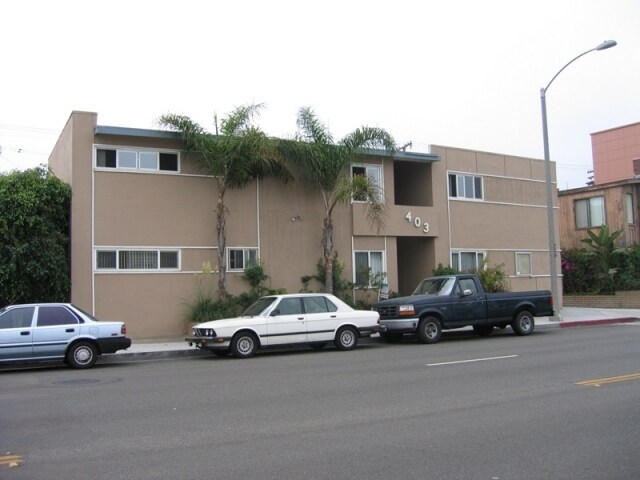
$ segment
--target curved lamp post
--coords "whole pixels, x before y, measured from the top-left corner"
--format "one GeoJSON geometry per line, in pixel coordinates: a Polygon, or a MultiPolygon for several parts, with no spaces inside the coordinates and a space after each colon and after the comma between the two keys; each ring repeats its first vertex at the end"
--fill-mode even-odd
{"type": "Polygon", "coordinates": [[[557,254],[555,236],[555,231],[553,205],[553,188],[552,184],[547,122],[546,105],[546,92],[552,83],[560,73],[572,63],[581,57],[593,51],[597,51],[607,49],[616,46],[617,42],[613,40],[607,40],[595,47],[582,53],[574,58],[562,67],[553,77],[546,87],[541,88],[540,92],[542,112],[542,118],[545,168],[546,196],[548,224],[550,271],[551,290],[554,301],[558,301],[557,270],[556,256],[557,254]]]}

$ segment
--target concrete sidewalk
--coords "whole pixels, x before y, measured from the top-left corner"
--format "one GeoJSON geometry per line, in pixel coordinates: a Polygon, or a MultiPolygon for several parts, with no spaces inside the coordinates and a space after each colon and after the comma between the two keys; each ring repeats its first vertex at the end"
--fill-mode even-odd
{"type": "MultiPolygon", "coordinates": [[[[608,324],[615,323],[625,323],[640,322],[640,310],[630,309],[609,309],[564,307],[557,318],[539,317],[535,319],[537,329],[561,328],[608,324]]],[[[183,337],[168,339],[133,340],[131,348],[113,354],[101,356],[100,362],[104,363],[116,361],[151,359],[171,357],[209,355],[209,353],[198,350],[194,347],[189,347],[188,343],[184,341],[183,337]]]]}

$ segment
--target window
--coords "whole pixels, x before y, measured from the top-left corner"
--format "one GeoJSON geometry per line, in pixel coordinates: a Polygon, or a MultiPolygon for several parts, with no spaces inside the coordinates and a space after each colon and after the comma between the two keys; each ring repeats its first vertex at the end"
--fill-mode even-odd
{"type": "Polygon", "coordinates": [[[634,224],[634,217],[633,198],[633,194],[631,193],[626,193],[626,209],[627,223],[630,224],[634,224]]]}
{"type": "Polygon", "coordinates": [[[47,307],[39,307],[38,314],[37,326],[41,327],[46,326],[54,326],[74,324],[78,324],[79,322],[77,317],[67,309],[61,306],[49,306],[47,307]]]}
{"type": "Polygon", "coordinates": [[[6,310],[4,313],[0,313],[0,329],[23,328],[30,328],[32,324],[33,315],[35,308],[33,307],[19,307],[6,310]]]}
{"type": "Polygon", "coordinates": [[[337,311],[337,307],[330,301],[326,297],[322,296],[314,296],[312,297],[302,297],[305,313],[309,314],[318,313],[334,312],[337,311]]]}
{"type": "Polygon", "coordinates": [[[516,270],[516,275],[532,275],[531,253],[525,252],[515,252],[516,270]]]}
{"type": "MultiPolygon", "coordinates": [[[[351,170],[352,177],[363,176],[370,180],[370,182],[377,186],[380,191],[380,194],[382,194],[382,170],[381,165],[366,164],[368,165],[352,165],[351,170]]],[[[358,196],[354,196],[353,201],[365,201],[366,199],[358,196]]]]}
{"type": "Polygon", "coordinates": [[[574,203],[576,228],[589,228],[601,226],[605,224],[604,196],[601,196],[577,200],[574,203]]]}
{"type": "Polygon", "coordinates": [[[96,270],[179,270],[179,251],[175,250],[98,250],[96,253],[96,270]]]}
{"type": "Polygon", "coordinates": [[[105,168],[137,169],[151,171],[178,171],[178,153],[174,152],[162,152],[145,150],[96,148],[96,167],[105,168]]]}
{"type": "Polygon", "coordinates": [[[469,271],[482,269],[484,260],[485,252],[468,251],[468,252],[463,251],[451,252],[451,266],[456,270],[463,272],[469,272],[469,271]]]}
{"type": "Polygon", "coordinates": [[[449,197],[458,198],[462,198],[482,200],[483,198],[483,187],[482,177],[479,176],[467,175],[449,174],[449,197]]]}
{"type": "Polygon", "coordinates": [[[385,274],[383,271],[383,251],[358,251],[354,253],[355,268],[354,270],[355,276],[355,285],[359,287],[371,287],[378,286],[384,278],[385,274]]]}
{"type": "Polygon", "coordinates": [[[473,296],[478,294],[475,282],[472,278],[461,278],[459,282],[455,289],[454,295],[463,296],[465,291],[469,290],[473,296]]]}
{"type": "Polygon", "coordinates": [[[227,271],[242,271],[251,266],[258,264],[258,248],[229,248],[227,251],[227,271]]]}
{"type": "Polygon", "coordinates": [[[302,305],[299,297],[293,297],[289,298],[283,298],[279,304],[277,305],[276,310],[278,315],[298,315],[302,314],[302,305]]]}

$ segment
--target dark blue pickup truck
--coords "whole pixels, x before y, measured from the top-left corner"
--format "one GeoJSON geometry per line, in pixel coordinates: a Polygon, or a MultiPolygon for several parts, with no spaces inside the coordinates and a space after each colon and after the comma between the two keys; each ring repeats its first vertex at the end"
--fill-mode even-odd
{"type": "Polygon", "coordinates": [[[517,335],[528,335],[534,331],[534,316],[554,316],[552,295],[550,291],[539,291],[492,293],[485,293],[477,276],[470,274],[432,277],[423,279],[411,296],[390,299],[378,302],[372,307],[380,314],[380,332],[383,339],[390,342],[397,341],[406,333],[416,333],[422,343],[431,344],[439,341],[443,330],[471,326],[478,335],[489,335],[495,327],[504,328],[509,325],[517,335]]]}

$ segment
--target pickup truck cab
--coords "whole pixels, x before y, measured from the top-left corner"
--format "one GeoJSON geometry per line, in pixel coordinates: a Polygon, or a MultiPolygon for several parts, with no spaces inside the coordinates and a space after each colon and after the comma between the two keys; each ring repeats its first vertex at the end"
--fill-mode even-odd
{"type": "Polygon", "coordinates": [[[533,332],[535,324],[534,316],[554,316],[552,295],[550,291],[539,291],[492,293],[485,293],[478,277],[472,274],[430,277],[422,280],[411,296],[389,299],[374,304],[372,308],[380,314],[380,323],[381,337],[388,342],[397,341],[406,333],[416,333],[422,343],[431,344],[439,341],[443,330],[471,326],[478,335],[489,335],[495,327],[504,328],[509,325],[516,335],[528,335],[533,332]]]}

